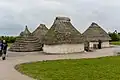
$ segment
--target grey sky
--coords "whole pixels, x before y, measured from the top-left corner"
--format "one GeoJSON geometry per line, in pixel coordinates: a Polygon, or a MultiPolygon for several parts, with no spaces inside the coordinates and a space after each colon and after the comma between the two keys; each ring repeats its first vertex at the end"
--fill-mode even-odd
{"type": "Polygon", "coordinates": [[[114,31],[115,29],[119,31],[120,31],[120,23],[119,25],[120,19],[120,1],[118,0],[0,0],[0,35],[17,35],[23,30],[24,30],[25,25],[28,25],[29,29],[32,31],[41,23],[42,23],[46,24],[49,29],[53,22],[56,16],[66,16],[71,18],[73,24],[81,33],[86,30],[93,21],[98,23],[100,25],[107,31],[114,31]]]}

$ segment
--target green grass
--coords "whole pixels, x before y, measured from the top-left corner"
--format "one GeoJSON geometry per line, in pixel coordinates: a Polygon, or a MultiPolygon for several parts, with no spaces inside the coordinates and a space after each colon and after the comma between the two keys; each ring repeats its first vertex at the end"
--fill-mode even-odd
{"type": "Polygon", "coordinates": [[[113,41],[115,42],[110,42],[110,44],[115,45],[120,45],[120,41],[113,41]]]}
{"type": "Polygon", "coordinates": [[[85,59],[69,60],[65,60],[49,61],[37,62],[31,63],[27,63],[19,65],[18,64],[15,68],[20,72],[34,78],[38,80],[120,80],[120,56],[117,56],[113,57],[98,58],[94,59],[85,59]]]}

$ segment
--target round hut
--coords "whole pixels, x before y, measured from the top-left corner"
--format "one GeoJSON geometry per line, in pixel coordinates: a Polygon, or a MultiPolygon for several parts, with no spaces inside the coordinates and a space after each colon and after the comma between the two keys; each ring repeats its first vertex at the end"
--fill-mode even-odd
{"type": "Polygon", "coordinates": [[[21,32],[19,36],[24,37],[25,37],[31,34],[31,32],[29,31],[27,26],[25,26],[25,30],[22,32],[21,32]]]}
{"type": "Polygon", "coordinates": [[[38,51],[42,50],[42,44],[40,42],[39,38],[33,36],[28,29],[26,25],[26,27],[24,31],[20,33],[20,35],[9,49],[9,51],[18,52],[29,52],[38,51]]]}
{"type": "Polygon", "coordinates": [[[90,49],[100,49],[104,47],[109,47],[110,45],[109,44],[109,40],[111,40],[111,39],[107,33],[108,32],[106,32],[97,24],[93,22],[90,26],[83,34],[83,35],[85,38],[85,48],[90,49]]]}
{"type": "Polygon", "coordinates": [[[53,24],[51,28],[50,28],[45,36],[44,40],[44,44],[45,44],[43,48],[44,52],[49,53],[55,53],[53,54],[57,53],[55,54],[59,53],[61,54],[68,53],[73,53],[80,52],[84,51],[84,47],[83,40],[84,40],[82,34],[76,29],[75,28],[71,23],[71,20],[67,17],[56,17],[56,19],[55,19],[53,24]]]}
{"type": "Polygon", "coordinates": [[[41,43],[42,41],[42,40],[47,32],[48,32],[48,28],[44,25],[46,24],[40,24],[35,30],[32,34],[34,34],[32,35],[40,39],[41,43]]]}

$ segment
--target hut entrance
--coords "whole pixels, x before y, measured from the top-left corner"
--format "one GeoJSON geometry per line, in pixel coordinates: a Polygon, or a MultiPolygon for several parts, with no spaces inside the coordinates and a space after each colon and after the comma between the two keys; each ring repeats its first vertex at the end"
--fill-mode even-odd
{"type": "Polygon", "coordinates": [[[102,44],[101,40],[99,40],[98,49],[101,49],[101,44],[102,44]]]}
{"type": "Polygon", "coordinates": [[[93,44],[93,49],[98,49],[98,44],[93,44]]]}
{"type": "Polygon", "coordinates": [[[42,42],[40,51],[43,51],[44,43],[43,44],[42,42]]]}
{"type": "Polygon", "coordinates": [[[84,49],[85,51],[89,51],[89,42],[87,40],[84,44],[84,49]]]}

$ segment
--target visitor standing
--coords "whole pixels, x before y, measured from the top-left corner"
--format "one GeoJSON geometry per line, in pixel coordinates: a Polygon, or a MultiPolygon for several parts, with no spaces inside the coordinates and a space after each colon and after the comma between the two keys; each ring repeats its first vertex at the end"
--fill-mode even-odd
{"type": "Polygon", "coordinates": [[[3,44],[2,40],[0,40],[0,58],[2,55],[3,44]]]}
{"type": "Polygon", "coordinates": [[[6,58],[7,49],[8,45],[6,41],[4,40],[3,39],[3,43],[2,54],[3,52],[2,56],[2,60],[5,60],[6,58]]]}

